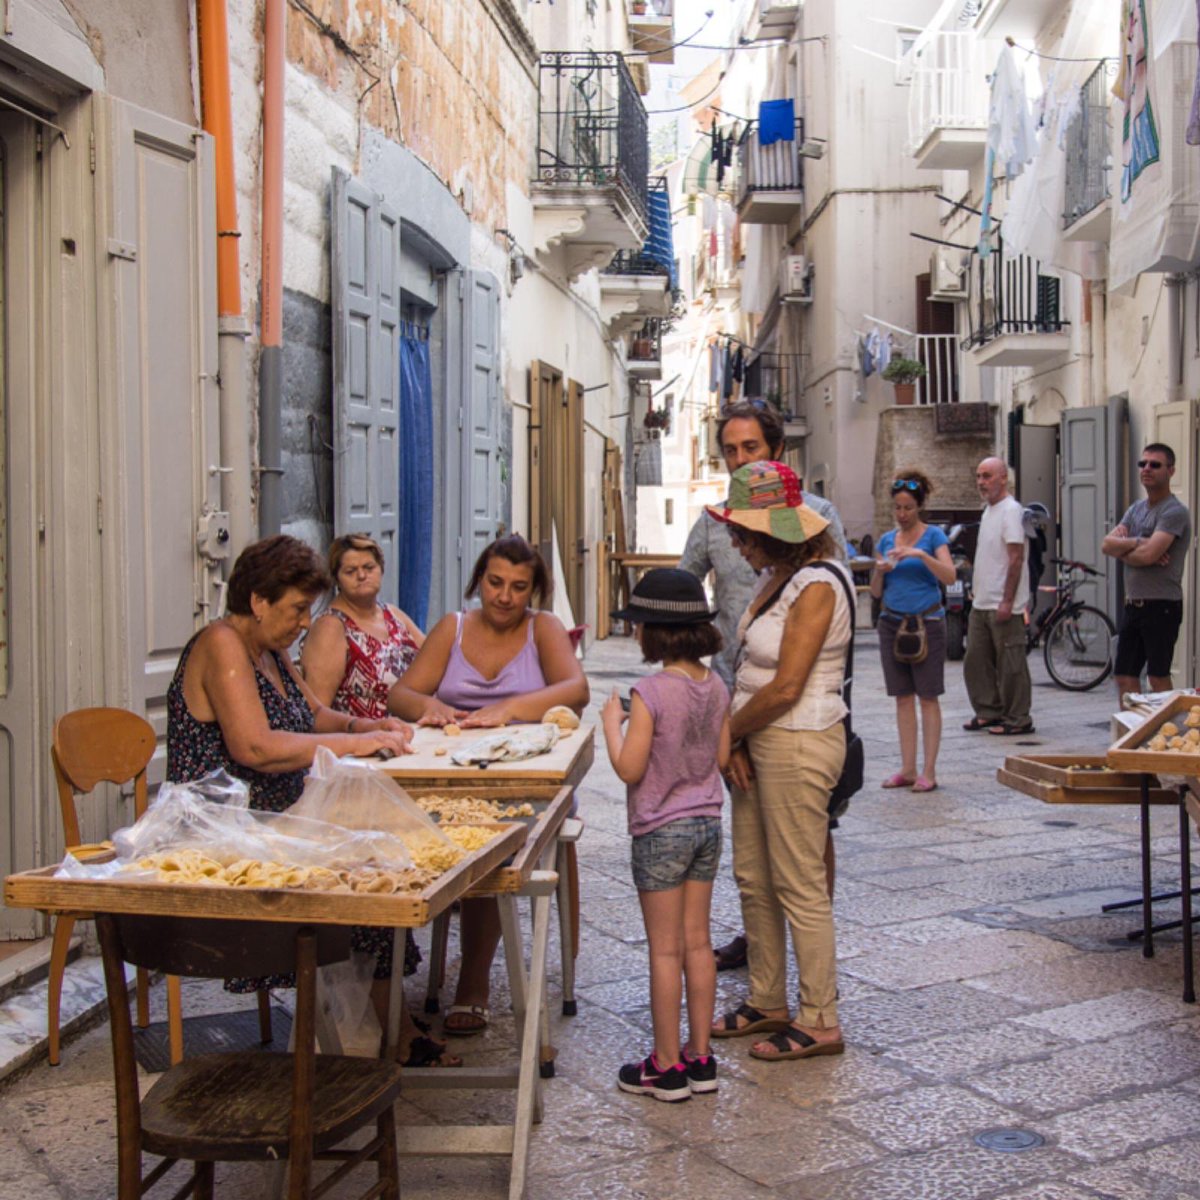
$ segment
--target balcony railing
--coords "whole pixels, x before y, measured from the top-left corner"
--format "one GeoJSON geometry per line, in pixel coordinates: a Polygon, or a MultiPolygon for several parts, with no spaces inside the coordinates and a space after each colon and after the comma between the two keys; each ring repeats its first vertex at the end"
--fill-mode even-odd
{"type": "Polygon", "coordinates": [[[969,333],[963,344],[965,350],[978,350],[999,339],[1018,335],[1012,353],[997,345],[995,353],[988,352],[986,366],[1031,365],[1063,351],[1068,322],[1061,316],[1061,280],[1042,273],[1038,261],[1026,255],[1005,256],[1002,238],[998,238],[996,248],[986,257],[976,255],[972,268],[970,297],[967,306],[969,333]],[[1053,335],[1042,338],[1027,338],[1020,335],[1053,335]]]}
{"type": "Polygon", "coordinates": [[[1101,63],[1081,87],[1080,108],[1068,126],[1066,133],[1066,177],[1063,225],[1066,229],[1095,209],[1110,197],[1110,174],[1112,165],[1111,142],[1106,65],[1101,63]]]}
{"type": "MultiPolygon", "coordinates": [[[[939,31],[924,48],[914,66],[909,95],[909,153],[918,157],[939,131],[978,137],[980,147],[987,129],[990,97],[987,79],[986,47],[972,31],[939,31]]],[[[968,144],[958,149],[957,154],[966,158],[973,148],[968,144]]],[[[965,163],[949,163],[951,167],[971,164],[969,157],[965,163]]],[[[928,167],[939,164],[922,162],[928,167]]]]}
{"type": "Polygon", "coordinates": [[[768,145],[761,145],[758,121],[750,121],[739,146],[739,194],[762,191],[801,191],[804,184],[803,159],[799,151],[804,140],[804,119],[796,119],[794,137],[791,141],[778,140],[768,145]]]}
{"type": "Polygon", "coordinates": [[[742,395],[746,400],[764,400],[781,412],[785,419],[799,417],[802,411],[803,385],[803,356],[798,353],[785,353],[763,351],[749,361],[746,369],[742,395]]]}
{"type": "Polygon", "coordinates": [[[959,399],[960,350],[957,335],[952,334],[918,334],[916,340],[916,359],[926,367],[926,375],[916,381],[916,400],[919,405],[957,403],[959,399]]]}
{"type": "Polygon", "coordinates": [[[668,268],[643,252],[621,251],[616,254],[608,266],[604,268],[602,273],[606,275],[655,276],[669,278],[670,273],[668,268]]]}
{"type": "Polygon", "coordinates": [[[631,336],[628,358],[630,362],[649,363],[660,363],[662,355],[662,321],[651,317],[637,330],[631,336]]]}
{"type": "Polygon", "coordinates": [[[615,187],[643,225],[646,221],[649,159],[646,111],[622,55],[614,51],[543,52],[539,62],[539,107],[537,165],[537,182],[543,186],[579,189],[615,187]]]}

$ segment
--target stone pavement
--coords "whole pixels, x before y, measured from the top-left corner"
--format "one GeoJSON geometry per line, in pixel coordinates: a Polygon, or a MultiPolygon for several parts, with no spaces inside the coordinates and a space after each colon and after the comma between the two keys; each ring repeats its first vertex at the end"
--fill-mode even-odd
{"type": "MultiPolygon", "coordinates": [[[[960,731],[967,712],[958,665],[950,663],[940,791],[924,796],[879,790],[876,783],[898,767],[892,703],[883,694],[874,634],[860,635],[855,725],[866,740],[869,784],[841,824],[836,904],[845,1057],[773,1064],[749,1060],[745,1041],[720,1042],[721,1091],[671,1106],[617,1092],[615,1069],[650,1049],[645,940],[629,870],[623,794],[601,748],[579,802],[588,826],[580,846],[583,917],[576,1018],[558,1017],[556,970],[550,996],[558,1075],[546,1087],[547,1119],[534,1133],[529,1200],[690,1197],[702,1200],[1084,1200],[1175,1200],[1200,1194],[1200,1012],[1181,1002],[1180,935],[1161,934],[1153,960],[1124,938],[1137,914],[1101,915],[1100,904],[1137,893],[1137,811],[1123,808],[1047,807],[998,786],[994,772],[1012,742],[960,731]],[[1032,1131],[1045,1143],[1018,1154],[981,1148],[974,1136],[997,1128],[1032,1131]]],[[[102,1025],[68,1043],[59,1069],[35,1065],[0,1089],[0,1197],[90,1199],[112,1196],[115,1152],[107,1031],[102,1025]]],[[[1043,749],[1100,750],[1106,745],[1112,690],[1073,696],[1049,685],[1040,661],[1034,662],[1036,736],[1021,741],[1043,749]]],[[[507,1195],[504,1162],[430,1159],[405,1164],[407,1200],[489,1200],[507,1195]]],[[[505,1093],[421,1093],[402,1102],[402,1120],[445,1122],[493,1118],[512,1106],[505,1093]]],[[[593,647],[586,662],[597,708],[613,685],[624,690],[641,669],[633,643],[616,637],[593,647]]],[[[491,1030],[454,1046],[473,1061],[493,1060],[512,1034],[498,969],[491,1030]]],[[[1175,812],[1155,814],[1155,879],[1163,889],[1176,880],[1175,812]]],[[[714,893],[714,941],[722,941],[740,926],[736,889],[726,865],[714,893]]],[[[218,1196],[265,1195],[261,1167],[218,1168],[218,1196]]],[[[185,983],[185,1014],[233,1008],[241,999],[185,983]]],[[[720,976],[720,1003],[741,999],[744,972],[720,976]]],[[[410,996],[419,996],[424,972],[409,982],[410,996]]]]}

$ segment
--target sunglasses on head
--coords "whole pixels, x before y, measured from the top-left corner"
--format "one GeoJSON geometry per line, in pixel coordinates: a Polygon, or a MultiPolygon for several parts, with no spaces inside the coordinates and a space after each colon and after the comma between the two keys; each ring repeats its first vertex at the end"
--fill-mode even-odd
{"type": "Polygon", "coordinates": [[[719,414],[723,417],[728,416],[731,412],[746,406],[754,409],[760,411],[767,409],[768,403],[765,399],[759,398],[754,398],[750,399],[744,399],[722,406],[719,414]]]}
{"type": "Polygon", "coordinates": [[[1149,469],[1162,469],[1166,464],[1160,461],[1147,459],[1140,459],[1136,465],[1140,470],[1149,469]]]}
{"type": "Polygon", "coordinates": [[[893,492],[903,489],[915,492],[921,491],[921,484],[915,480],[902,480],[898,479],[893,482],[892,487],[893,492]]]}

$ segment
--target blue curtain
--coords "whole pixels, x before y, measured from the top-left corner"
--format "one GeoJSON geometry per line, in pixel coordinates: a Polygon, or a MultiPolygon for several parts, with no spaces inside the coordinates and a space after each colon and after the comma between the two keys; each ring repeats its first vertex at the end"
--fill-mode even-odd
{"type": "Polygon", "coordinates": [[[398,604],[423,630],[426,625],[432,576],[433,511],[434,498],[432,387],[428,341],[429,329],[411,322],[402,322],[400,345],[399,516],[398,541],[398,604]]]}
{"type": "Polygon", "coordinates": [[[643,254],[652,260],[659,263],[669,271],[671,289],[678,287],[675,257],[673,252],[672,219],[670,197],[666,189],[651,189],[648,197],[649,237],[643,248],[643,254]]]}

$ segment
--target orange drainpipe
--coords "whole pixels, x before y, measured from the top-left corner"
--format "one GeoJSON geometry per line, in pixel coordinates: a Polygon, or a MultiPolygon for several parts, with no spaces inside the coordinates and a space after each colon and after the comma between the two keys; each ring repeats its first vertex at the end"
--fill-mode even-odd
{"type": "Polygon", "coordinates": [[[229,515],[230,545],[231,560],[254,537],[249,441],[250,424],[246,393],[246,343],[250,330],[243,311],[240,280],[240,240],[233,152],[232,113],[226,0],[197,0],[197,23],[203,129],[212,137],[215,154],[216,196],[218,334],[220,385],[220,441],[222,506],[229,515]]]}
{"type": "Polygon", "coordinates": [[[283,154],[284,148],[284,91],[286,56],[286,0],[266,0],[264,24],[261,287],[261,347],[259,385],[260,479],[259,502],[259,535],[266,536],[280,532],[282,484],[281,426],[282,359],[283,154]]]}

